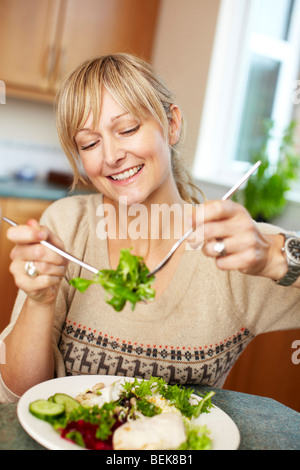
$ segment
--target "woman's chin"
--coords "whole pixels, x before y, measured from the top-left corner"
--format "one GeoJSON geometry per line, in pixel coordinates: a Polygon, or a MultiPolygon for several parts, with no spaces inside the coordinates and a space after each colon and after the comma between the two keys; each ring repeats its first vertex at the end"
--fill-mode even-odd
{"type": "Polygon", "coordinates": [[[146,198],[144,194],[141,194],[140,192],[137,192],[133,193],[129,193],[122,195],[119,196],[118,200],[119,204],[129,206],[140,204],[145,204],[147,198],[146,198]]]}

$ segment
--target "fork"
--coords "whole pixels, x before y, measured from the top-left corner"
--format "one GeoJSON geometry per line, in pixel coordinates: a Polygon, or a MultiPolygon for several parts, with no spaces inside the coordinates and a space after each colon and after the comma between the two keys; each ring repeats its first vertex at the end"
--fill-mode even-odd
{"type": "MultiPolygon", "coordinates": [[[[99,270],[75,257],[67,252],[60,249],[54,245],[46,241],[42,240],[40,243],[48,248],[53,251],[57,253],[63,257],[67,259],[96,274],[100,271],[99,270]]],[[[6,217],[3,217],[3,220],[15,227],[19,224],[6,217]]]]}
{"type": "MultiPolygon", "coordinates": [[[[75,257],[67,252],[60,249],[54,245],[44,240],[40,242],[40,243],[65,258],[77,264],[95,274],[96,274],[100,271],[98,269],[86,263],[75,257]]],[[[154,276],[157,272],[161,270],[169,260],[179,246],[193,233],[194,229],[192,226],[188,231],[184,233],[182,237],[174,244],[168,253],[163,259],[147,276],[150,277],[154,276]]],[[[258,161],[222,198],[222,200],[226,200],[232,196],[237,190],[252,174],[259,166],[262,162],[258,161]]],[[[16,227],[19,224],[6,217],[2,219],[11,225],[16,227]]]]}
{"type": "MultiPolygon", "coordinates": [[[[149,277],[154,276],[157,272],[161,270],[170,259],[179,246],[193,233],[194,229],[192,226],[188,231],[184,233],[180,239],[173,245],[168,253],[162,260],[147,276],[149,277]]],[[[241,178],[222,198],[223,201],[229,199],[240,187],[254,172],[261,164],[261,161],[257,161],[241,178]]]]}

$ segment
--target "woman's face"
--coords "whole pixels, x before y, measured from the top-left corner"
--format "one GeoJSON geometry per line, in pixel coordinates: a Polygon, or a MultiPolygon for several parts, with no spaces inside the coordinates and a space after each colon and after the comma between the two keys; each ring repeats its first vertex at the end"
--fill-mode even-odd
{"type": "Polygon", "coordinates": [[[103,91],[99,122],[93,130],[93,115],[89,116],[83,128],[77,134],[75,138],[79,152],[86,174],[97,189],[112,201],[119,201],[120,197],[127,198],[127,205],[146,202],[150,195],[158,191],[166,191],[166,198],[171,186],[174,182],[171,168],[169,144],[173,144],[174,134],[170,133],[169,142],[165,140],[162,129],[155,119],[151,116],[139,122],[122,108],[107,90],[103,91]]]}

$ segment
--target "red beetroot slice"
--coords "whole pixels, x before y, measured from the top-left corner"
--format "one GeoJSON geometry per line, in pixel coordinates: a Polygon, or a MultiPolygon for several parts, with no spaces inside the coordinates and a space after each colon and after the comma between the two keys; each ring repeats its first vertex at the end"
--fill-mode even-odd
{"type": "Polygon", "coordinates": [[[84,442],[86,448],[90,450],[113,450],[112,443],[112,435],[107,440],[103,441],[97,438],[96,437],[96,433],[99,425],[87,422],[83,420],[80,420],[69,423],[65,428],[61,430],[61,437],[65,438],[72,441],[72,440],[67,437],[68,434],[72,432],[79,432],[81,435],[84,442]]]}

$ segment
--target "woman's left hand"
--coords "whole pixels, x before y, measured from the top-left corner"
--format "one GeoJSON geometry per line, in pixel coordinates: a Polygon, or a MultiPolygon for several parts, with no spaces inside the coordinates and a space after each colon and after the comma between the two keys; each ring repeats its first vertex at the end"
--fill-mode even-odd
{"type": "Polygon", "coordinates": [[[203,204],[202,210],[196,211],[194,218],[194,222],[196,229],[201,231],[204,243],[202,249],[205,255],[215,258],[218,268],[225,270],[237,270],[245,274],[258,275],[274,279],[279,279],[284,276],[287,270],[287,264],[281,250],[283,243],[283,236],[279,234],[277,235],[266,235],[261,232],[245,208],[239,204],[232,201],[215,200],[203,204]],[[222,247],[222,243],[225,249],[221,255],[216,250],[217,247],[222,247]],[[221,244],[216,246],[217,242],[221,244]]]}

